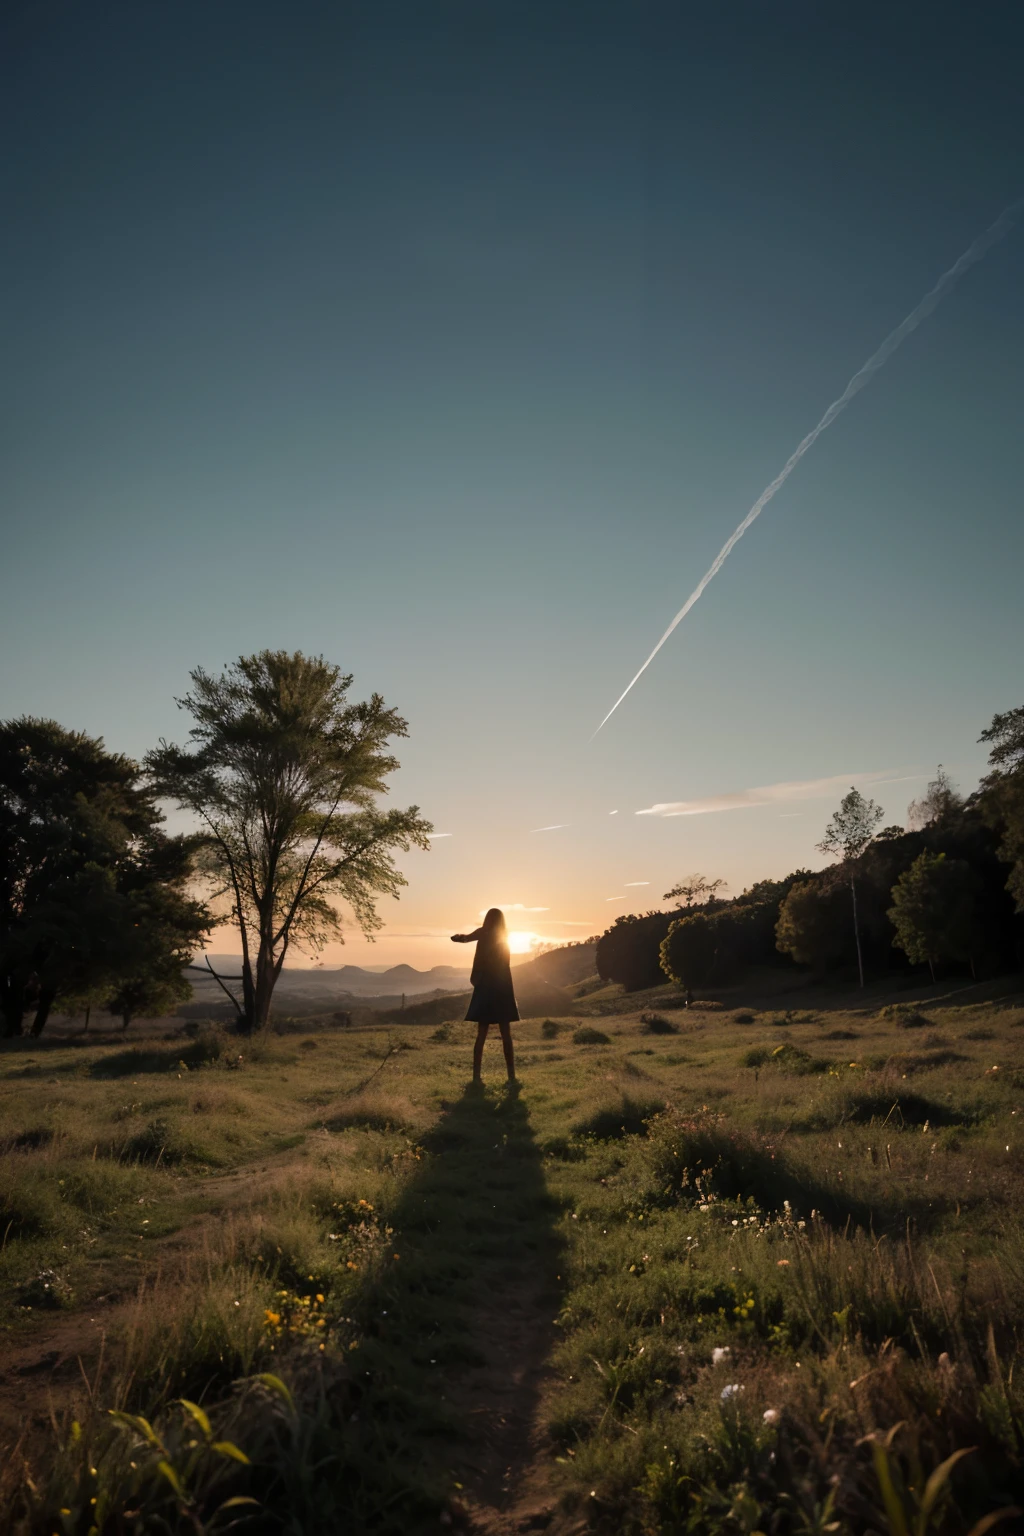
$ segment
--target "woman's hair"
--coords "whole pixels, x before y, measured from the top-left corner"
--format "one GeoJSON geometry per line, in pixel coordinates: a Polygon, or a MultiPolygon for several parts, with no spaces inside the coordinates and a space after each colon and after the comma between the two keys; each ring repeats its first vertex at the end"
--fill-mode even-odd
{"type": "Polygon", "coordinates": [[[483,933],[492,938],[506,938],[506,924],[503,912],[497,908],[490,908],[483,919],[482,925],[483,933]]]}

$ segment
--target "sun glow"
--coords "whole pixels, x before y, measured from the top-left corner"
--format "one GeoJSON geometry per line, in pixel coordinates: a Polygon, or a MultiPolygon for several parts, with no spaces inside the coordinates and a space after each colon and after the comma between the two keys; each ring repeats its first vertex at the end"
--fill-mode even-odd
{"type": "Polygon", "coordinates": [[[508,941],[510,953],[515,954],[525,954],[530,952],[539,940],[539,936],[535,933],[522,931],[513,931],[508,934],[508,941]]]}

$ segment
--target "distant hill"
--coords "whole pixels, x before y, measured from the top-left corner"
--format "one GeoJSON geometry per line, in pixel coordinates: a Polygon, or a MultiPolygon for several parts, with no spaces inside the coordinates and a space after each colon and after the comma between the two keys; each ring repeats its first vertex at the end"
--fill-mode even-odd
{"type": "MultiPolygon", "coordinates": [[[[343,993],[350,996],[396,996],[445,991],[461,991],[468,987],[470,970],[442,964],[426,971],[420,971],[407,964],[399,964],[382,971],[371,971],[352,964],[333,969],[317,967],[284,969],[275,991],[275,999],[318,997],[329,997],[343,993]]],[[[232,976],[239,974],[239,957],[210,955],[211,964],[221,975],[232,976]]],[[[186,975],[195,988],[216,987],[212,979],[205,983],[199,971],[191,970],[186,975]]]]}
{"type": "Polygon", "coordinates": [[[596,943],[588,941],[554,949],[514,967],[514,975],[517,988],[524,984],[536,982],[562,987],[571,987],[593,976],[596,971],[596,943]]]}

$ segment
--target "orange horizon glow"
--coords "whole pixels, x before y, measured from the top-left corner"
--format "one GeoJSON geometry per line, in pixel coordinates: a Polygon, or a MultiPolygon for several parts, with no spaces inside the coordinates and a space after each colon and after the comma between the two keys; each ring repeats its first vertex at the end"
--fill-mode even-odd
{"type": "Polygon", "coordinates": [[[508,941],[510,953],[514,955],[528,954],[540,941],[540,936],[533,932],[519,931],[513,931],[508,934],[508,941]]]}

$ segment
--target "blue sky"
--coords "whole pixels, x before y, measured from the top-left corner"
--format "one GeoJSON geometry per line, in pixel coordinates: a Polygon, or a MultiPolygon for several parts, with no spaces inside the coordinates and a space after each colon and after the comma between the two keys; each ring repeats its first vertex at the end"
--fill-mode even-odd
{"type": "Polygon", "coordinates": [[[672,818],[635,812],[749,789],[867,775],[893,821],[940,759],[969,788],[985,763],[976,739],[994,711],[1022,703],[1024,229],[991,250],[815,446],[596,741],[592,732],[757,495],[875,347],[979,232],[1022,191],[1024,18],[1019,7],[507,4],[199,5],[13,6],[3,22],[2,480],[6,579],[0,613],[0,712],[50,715],[134,754],[185,729],[174,703],[190,671],[269,645],[324,653],[400,709],[411,723],[395,797],[418,802],[446,838],[406,863],[410,886],[374,951],[355,939],[345,958],[424,963],[451,958],[443,937],[494,900],[547,910],[514,918],[545,937],[592,933],[696,869],[743,884],[808,863],[838,791],[672,818]]]}

